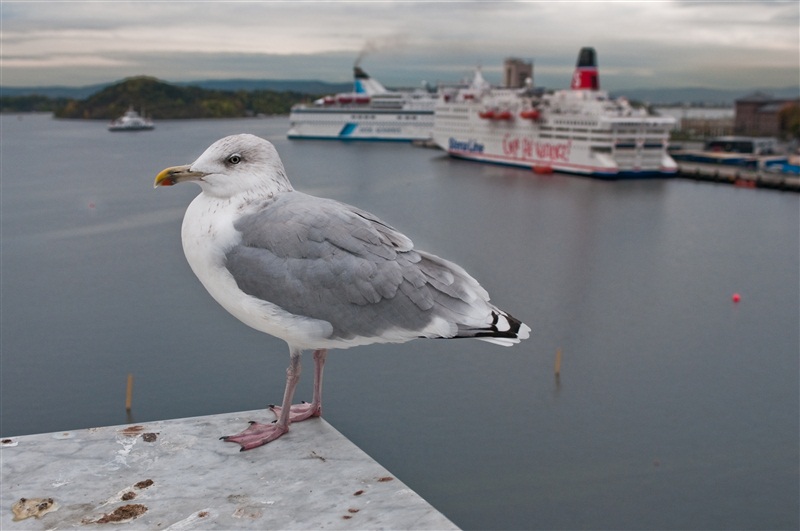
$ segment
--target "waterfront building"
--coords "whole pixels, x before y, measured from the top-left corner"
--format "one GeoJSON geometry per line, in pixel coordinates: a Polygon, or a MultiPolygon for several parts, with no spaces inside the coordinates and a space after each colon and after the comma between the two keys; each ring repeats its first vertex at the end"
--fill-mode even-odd
{"type": "Polygon", "coordinates": [[[756,92],[735,101],[735,114],[734,133],[738,135],[780,137],[784,135],[784,126],[781,115],[794,106],[795,112],[800,112],[800,98],[790,99],[775,99],[771,95],[760,92],[756,92]]]}
{"type": "Polygon", "coordinates": [[[504,62],[504,88],[524,88],[528,79],[533,80],[533,66],[532,62],[526,62],[520,58],[507,58],[504,62]]]}

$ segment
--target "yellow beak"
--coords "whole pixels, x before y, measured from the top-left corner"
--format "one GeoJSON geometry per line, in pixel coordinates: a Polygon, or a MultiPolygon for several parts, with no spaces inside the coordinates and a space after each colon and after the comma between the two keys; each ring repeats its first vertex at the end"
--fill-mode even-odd
{"type": "Polygon", "coordinates": [[[171,186],[180,182],[201,180],[206,174],[201,172],[192,172],[189,165],[180,166],[170,167],[163,170],[156,176],[154,183],[154,188],[161,186],[171,186]]]}

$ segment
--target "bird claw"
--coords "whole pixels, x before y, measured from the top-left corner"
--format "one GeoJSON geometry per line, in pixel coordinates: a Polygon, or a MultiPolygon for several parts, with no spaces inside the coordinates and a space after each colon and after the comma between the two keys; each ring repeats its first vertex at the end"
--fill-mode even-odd
{"type": "Polygon", "coordinates": [[[239,434],[221,437],[220,439],[229,442],[239,443],[241,447],[240,451],[244,451],[264,445],[280,437],[288,431],[288,427],[281,426],[276,423],[266,424],[250,421],[250,426],[239,434]]]}
{"type": "MultiPolygon", "coordinates": [[[[301,404],[295,404],[290,407],[290,416],[289,418],[290,422],[299,422],[314,417],[320,417],[322,414],[321,406],[314,406],[314,404],[303,401],[301,404]]],[[[283,407],[273,405],[268,408],[279,418],[283,407]]]]}
{"type": "MultiPolygon", "coordinates": [[[[266,425],[255,421],[249,421],[249,426],[239,434],[220,437],[220,440],[237,443],[241,445],[241,451],[247,450],[261,446],[270,442],[280,437],[288,431],[288,427],[280,424],[279,420],[282,410],[282,406],[270,405],[269,409],[279,418],[266,425]]],[[[317,417],[321,416],[321,406],[316,406],[313,404],[304,401],[300,404],[291,405],[289,413],[289,423],[302,421],[313,417],[317,417]]]]}

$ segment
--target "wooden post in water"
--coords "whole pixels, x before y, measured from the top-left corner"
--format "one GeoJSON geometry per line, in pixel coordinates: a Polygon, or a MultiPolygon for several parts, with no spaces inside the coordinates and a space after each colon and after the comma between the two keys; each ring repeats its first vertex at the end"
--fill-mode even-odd
{"type": "Polygon", "coordinates": [[[558,348],[556,354],[554,370],[556,380],[559,381],[560,379],[560,370],[561,366],[562,352],[561,348],[558,348]]]}
{"type": "Polygon", "coordinates": [[[126,412],[130,413],[132,408],[132,402],[133,380],[133,374],[129,373],[127,377],[126,401],[126,404],[125,402],[126,412]]]}

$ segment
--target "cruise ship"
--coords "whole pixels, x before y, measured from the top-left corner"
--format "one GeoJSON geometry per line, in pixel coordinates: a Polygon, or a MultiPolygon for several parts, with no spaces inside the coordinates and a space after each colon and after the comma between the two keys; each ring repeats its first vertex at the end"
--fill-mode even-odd
{"type": "Polygon", "coordinates": [[[354,88],[352,92],[339,94],[318,99],[311,104],[299,104],[292,107],[290,114],[290,128],[286,136],[291,139],[377,140],[382,141],[425,141],[431,139],[434,117],[434,109],[437,99],[436,94],[424,89],[401,91],[388,90],[357,65],[354,69],[354,88]]]}
{"type": "Polygon", "coordinates": [[[534,91],[530,78],[521,89],[492,88],[477,70],[471,85],[442,90],[436,106],[433,134],[433,141],[452,156],[477,161],[527,167],[538,173],[563,172],[609,179],[638,178],[671,176],[677,172],[677,164],[667,153],[669,134],[676,124],[674,118],[649,115],[646,110],[634,108],[625,98],[612,99],[600,88],[595,49],[581,48],[570,89],[541,94],[534,91]]]}

